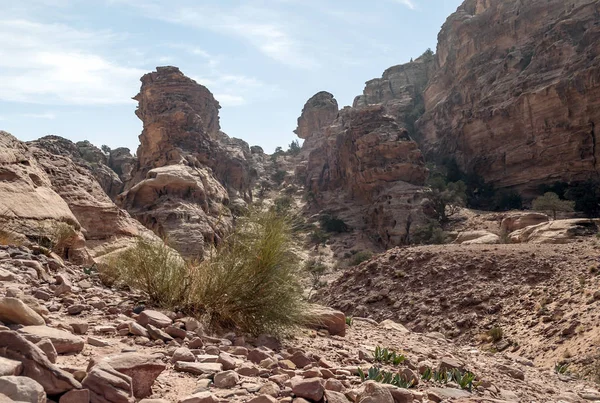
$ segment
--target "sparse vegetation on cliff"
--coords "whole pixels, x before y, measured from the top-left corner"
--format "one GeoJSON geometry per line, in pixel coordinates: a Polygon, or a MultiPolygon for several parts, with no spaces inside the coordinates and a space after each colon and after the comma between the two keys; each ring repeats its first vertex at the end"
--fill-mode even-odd
{"type": "Polygon", "coordinates": [[[541,196],[535,199],[532,204],[534,210],[543,212],[552,213],[553,219],[556,219],[557,212],[573,212],[575,205],[575,201],[561,200],[556,193],[548,192],[541,196]]]}

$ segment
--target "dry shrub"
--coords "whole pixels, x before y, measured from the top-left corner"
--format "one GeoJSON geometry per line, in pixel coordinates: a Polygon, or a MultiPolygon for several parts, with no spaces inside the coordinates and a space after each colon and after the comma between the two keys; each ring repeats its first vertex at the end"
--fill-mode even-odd
{"type": "Polygon", "coordinates": [[[72,243],[77,234],[75,230],[72,226],[68,224],[63,222],[58,222],[51,230],[51,234],[50,236],[52,245],[50,249],[61,257],[65,257],[67,249],[72,243]]]}
{"type": "Polygon", "coordinates": [[[165,244],[161,242],[150,241],[140,237],[134,246],[108,259],[100,268],[100,278],[107,285],[125,285],[146,292],[153,303],[159,306],[167,308],[174,308],[182,306],[185,302],[191,281],[190,274],[190,268],[176,252],[165,244]]]}
{"type": "Polygon", "coordinates": [[[211,258],[197,265],[190,297],[190,303],[196,310],[205,314],[212,325],[225,328],[238,328],[254,334],[267,333],[277,334],[306,320],[306,305],[302,298],[302,292],[298,278],[299,270],[297,259],[291,250],[292,244],[291,226],[288,218],[273,211],[260,211],[254,210],[238,222],[235,230],[211,258]]]}
{"type": "Polygon", "coordinates": [[[289,220],[273,211],[261,211],[251,210],[247,216],[239,219],[235,231],[222,242],[218,249],[214,250],[210,259],[197,263],[186,263],[166,245],[140,239],[134,247],[110,259],[100,270],[101,278],[107,283],[117,282],[145,291],[156,305],[168,308],[178,308],[196,316],[205,318],[215,328],[235,328],[254,334],[266,333],[279,334],[289,328],[304,322],[306,318],[306,304],[302,299],[302,293],[298,278],[298,264],[291,250],[291,230],[289,220]]]}

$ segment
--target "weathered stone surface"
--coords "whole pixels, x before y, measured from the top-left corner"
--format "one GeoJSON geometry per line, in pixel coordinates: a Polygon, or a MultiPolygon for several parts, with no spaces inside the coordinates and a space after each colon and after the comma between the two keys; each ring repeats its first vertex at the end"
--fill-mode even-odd
{"type": "Polygon", "coordinates": [[[130,377],[117,371],[106,364],[102,363],[93,367],[82,382],[82,386],[90,390],[90,403],[131,403],[135,402],[132,386],[132,382],[130,377]]]}
{"type": "Polygon", "coordinates": [[[138,163],[130,181],[126,186],[126,192],[119,196],[119,203],[148,228],[168,237],[173,247],[185,255],[202,256],[205,250],[217,243],[231,229],[232,219],[228,206],[231,198],[251,199],[251,188],[253,177],[250,168],[250,149],[244,141],[230,138],[220,131],[218,112],[220,107],[210,91],[184,75],[175,67],[158,67],[157,71],[143,75],[141,91],[135,98],[140,104],[135,114],[143,121],[144,129],[140,137],[141,144],[137,151],[138,163]]]}
{"type": "Polygon", "coordinates": [[[20,402],[37,403],[46,403],[46,394],[43,387],[39,383],[32,379],[27,377],[11,376],[2,376],[0,379],[0,394],[5,395],[14,401],[20,402]]]}
{"type": "Polygon", "coordinates": [[[151,389],[156,379],[165,369],[166,365],[161,362],[159,357],[154,355],[148,355],[137,353],[125,353],[104,358],[101,362],[108,365],[121,373],[131,377],[134,396],[137,398],[143,398],[151,395],[152,391],[151,389]]]}
{"type": "Polygon", "coordinates": [[[371,381],[367,381],[365,384],[364,390],[359,397],[358,402],[365,403],[394,403],[394,400],[390,391],[387,387],[382,384],[371,381]]]}
{"type": "Polygon", "coordinates": [[[309,378],[305,379],[299,378],[292,378],[292,391],[295,395],[299,397],[308,399],[312,401],[319,401],[323,398],[324,392],[324,387],[321,378],[309,378]]]}
{"type": "Polygon", "coordinates": [[[595,146],[599,135],[600,107],[600,82],[596,79],[600,74],[600,29],[596,22],[600,4],[590,0],[576,0],[567,4],[560,0],[536,0],[524,2],[494,0],[490,1],[467,0],[448,18],[439,35],[436,57],[437,69],[424,94],[426,112],[418,124],[425,153],[439,157],[448,156],[455,158],[463,170],[475,172],[497,187],[536,191],[539,184],[549,184],[558,180],[574,181],[597,177],[600,149],[595,146]]]}
{"type": "Polygon", "coordinates": [[[218,403],[221,401],[211,393],[209,392],[200,392],[193,395],[184,398],[178,401],[180,402],[177,403],[218,403]]]}
{"type": "Polygon", "coordinates": [[[546,214],[534,212],[522,212],[510,214],[502,219],[501,224],[501,231],[505,233],[510,233],[520,229],[550,221],[550,218],[546,214]]]}
{"type": "Polygon", "coordinates": [[[0,376],[12,376],[12,375],[16,376],[20,375],[23,369],[23,365],[18,361],[8,359],[0,356],[0,376]]]}
{"type": "Polygon", "coordinates": [[[18,324],[26,326],[35,325],[45,325],[45,322],[43,318],[31,308],[24,303],[21,299],[8,297],[0,298],[0,321],[10,324],[18,324]]]}
{"type": "Polygon", "coordinates": [[[457,237],[454,241],[454,243],[459,244],[495,244],[500,243],[500,238],[499,236],[488,231],[482,230],[476,230],[474,231],[466,231],[459,233],[457,237]]]}
{"type": "Polygon", "coordinates": [[[52,343],[58,354],[77,353],[81,352],[84,347],[84,340],[80,337],[72,334],[66,331],[46,326],[26,326],[19,330],[25,338],[35,343],[37,343],[43,339],[49,339],[52,343]]]}
{"type": "Polygon", "coordinates": [[[580,219],[571,219],[567,220],[556,220],[527,227],[513,232],[508,235],[511,242],[518,243],[549,244],[559,244],[568,243],[582,236],[589,236],[597,234],[600,226],[600,220],[580,219]]]}
{"type": "Polygon", "coordinates": [[[0,356],[16,361],[20,361],[23,367],[22,375],[29,377],[41,384],[46,392],[51,395],[62,393],[72,389],[82,387],[70,374],[61,370],[49,361],[41,349],[25,339],[22,335],[11,331],[0,331],[0,356]]]}
{"type": "Polygon", "coordinates": [[[175,362],[175,371],[186,372],[191,373],[197,375],[209,374],[213,374],[222,371],[222,364],[218,363],[209,363],[193,362],[195,363],[187,362],[175,362]]]}
{"type": "Polygon", "coordinates": [[[239,380],[239,375],[235,372],[230,370],[226,371],[215,373],[214,379],[214,383],[217,388],[230,388],[236,385],[239,380]]]}
{"type": "Polygon", "coordinates": [[[90,403],[90,391],[87,389],[83,389],[75,390],[75,389],[66,393],[59,398],[59,403],[90,403]]]}
{"type": "Polygon", "coordinates": [[[150,324],[159,328],[163,328],[168,326],[173,322],[170,318],[164,314],[160,312],[152,310],[143,310],[137,319],[138,323],[143,326],[150,324]]]}

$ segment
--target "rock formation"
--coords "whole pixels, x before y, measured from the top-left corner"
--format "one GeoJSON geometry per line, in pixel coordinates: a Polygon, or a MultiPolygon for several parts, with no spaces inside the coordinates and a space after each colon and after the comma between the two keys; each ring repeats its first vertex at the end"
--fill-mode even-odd
{"type": "Polygon", "coordinates": [[[41,242],[43,238],[47,239],[51,232],[61,224],[71,227],[74,231],[72,239],[68,241],[69,257],[81,262],[87,259],[80,223],[71,210],[68,204],[55,190],[49,175],[45,172],[43,164],[39,164],[29,147],[6,132],[0,131],[0,219],[2,223],[2,232],[7,233],[13,233],[15,237],[24,237],[23,241],[41,242]]]}
{"type": "Polygon", "coordinates": [[[321,91],[307,102],[299,119],[296,133],[305,139],[300,156],[306,160],[296,171],[298,177],[304,182],[313,201],[322,209],[334,211],[354,228],[365,229],[380,243],[385,246],[397,245],[405,241],[412,221],[418,221],[420,211],[417,193],[427,177],[427,173],[421,153],[407,131],[399,126],[393,117],[387,115],[384,107],[379,105],[337,110],[337,103],[331,94],[321,91]]]}
{"type": "Polygon", "coordinates": [[[158,67],[156,71],[143,76],[140,93],[134,97],[140,104],[135,114],[142,120],[144,129],[140,137],[140,145],[137,152],[137,164],[131,175],[131,180],[125,185],[126,191],[118,197],[118,202],[137,219],[156,233],[168,238],[173,247],[185,255],[201,257],[206,249],[215,245],[232,226],[232,208],[242,208],[251,200],[254,175],[250,167],[251,155],[249,146],[243,141],[230,138],[220,131],[218,111],[220,106],[209,90],[184,75],[175,67],[158,67]]]}
{"type": "Polygon", "coordinates": [[[593,0],[534,0],[525,2],[514,0],[467,0],[448,18],[439,35],[436,58],[437,69],[424,94],[426,112],[418,125],[422,139],[421,146],[427,155],[437,158],[453,157],[463,170],[476,173],[499,188],[511,187],[522,191],[533,190],[540,184],[562,181],[575,181],[597,178],[599,150],[596,146],[600,131],[600,28],[599,24],[600,4],[593,0]]]}

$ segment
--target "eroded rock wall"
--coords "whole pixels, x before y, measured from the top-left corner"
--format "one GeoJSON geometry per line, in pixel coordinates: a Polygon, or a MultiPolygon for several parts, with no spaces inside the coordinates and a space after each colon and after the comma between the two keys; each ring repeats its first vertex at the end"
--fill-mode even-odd
{"type": "Polygon", "coordinates": [[[589,0],[577,0],[566,2],[559,0],[467,0],[448,18],[439,35],[436,57],[437,68],[424,94],[426,113],[417,124],[422,137],[421,146],[427,155],[440,160],[447,157],[455,158],[463,170],[476,173],[499,188],[514,188],[526,192],[536,189],[538,185],[558,181],[576,181],[597,177],[600,152],[597,146],[600,128],[600,2],[589,0]]]}

